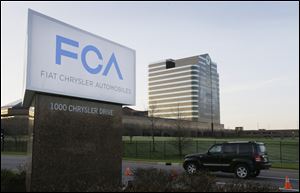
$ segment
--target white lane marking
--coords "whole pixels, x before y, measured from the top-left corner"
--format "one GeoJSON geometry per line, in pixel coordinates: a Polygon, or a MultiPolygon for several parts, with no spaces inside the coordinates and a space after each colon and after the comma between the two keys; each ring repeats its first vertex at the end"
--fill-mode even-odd
{"type": "MultiPolygon", "coordinates": [[[[256,178],[263,178],[270,179],[281,180],[285,180],[285,178],[272,177],[264,176],[259,176],[256,178]]],[[[289,178],[290,180],[299,181],[299,179],[291,178],[289,178]]]]}

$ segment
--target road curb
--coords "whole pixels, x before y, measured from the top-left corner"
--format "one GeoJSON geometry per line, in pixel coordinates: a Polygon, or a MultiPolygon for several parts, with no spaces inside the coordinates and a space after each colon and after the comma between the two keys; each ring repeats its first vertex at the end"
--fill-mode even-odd
{"type": "Polygon", "coordinates": [[[282,192],[299,192],[299,189],[291,189],[279,188],[279,191],[282,192]]]}
{"type": "Polygon", "coordinates": [[[157,164],[162,165],[172,166],[173,165],[174,166],[178,166],[182,164],[178,163],[166,162],[157,162],[157,164]]]}

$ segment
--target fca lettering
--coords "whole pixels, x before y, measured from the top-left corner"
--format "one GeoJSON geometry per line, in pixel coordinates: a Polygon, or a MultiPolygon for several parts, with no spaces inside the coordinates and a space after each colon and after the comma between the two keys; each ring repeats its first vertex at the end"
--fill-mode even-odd
{"type": "MultiPolygon", "coordinates": [[[[101,71],[103,66],[100,62],[103,60],[101,52],[95,46],[91,45],[87,45],[82,49],[81,56],[81,60],[82,64],[86,71],[87,71],[92,74],[97,74],[101,71]],[[86,60],[86,56],[89,51],[90,53],[90,51],[94,52],[97,56],[100,61],[98,65],[94,68],[90,67],[87,62],[86,60]]],[[[62,43],[67,44],[74,47],[79,47],[79,42],[70,39],[57,35],[56,36],[56,64],[61,65],[61,56],[69,57],[70,58],[77,59],[78,57],[77,53],[76,53],[62,49],[62,43]]],[[[123,78],[118,64],[115,56],[113,52],[103,72],[103,76],[107,76],[113,63],[118,75],[119,80],[123,80],[123,78]]]]}

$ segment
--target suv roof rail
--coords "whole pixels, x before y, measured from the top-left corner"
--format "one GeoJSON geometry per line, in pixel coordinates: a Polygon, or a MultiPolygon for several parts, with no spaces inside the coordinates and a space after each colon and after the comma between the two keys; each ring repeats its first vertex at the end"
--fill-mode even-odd
{"type": "Polygon", "coordinates": [[[258,143],[255,141],[231,141],[229,142],[223,142],[226,143],[258,143]]]}

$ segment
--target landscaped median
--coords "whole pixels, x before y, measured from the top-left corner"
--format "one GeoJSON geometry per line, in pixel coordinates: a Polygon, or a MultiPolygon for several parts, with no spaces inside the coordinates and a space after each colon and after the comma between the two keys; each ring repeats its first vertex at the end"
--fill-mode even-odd
{"type": "Polygon", "coordinates": [[[234,180],[230,182],[222,184],[218,184],[214,175],[207,173],[200,173],[193,175],[189,175],[185,173],[179,173],[181,174],[151,168],[153,169],[138,169],[134,171],[134,177],[132,182],[128,186],[124,188],[125,191],[134,192],[279,192],[278,188],[269,184],[263,184],[255,183],[247,181],[239,180],[234,180]]]}
{"type": "MultiPolygon", "coordinates": [[[[184,173],[180,174],[169,172],[164,170],[152,169],[138,169],[133,172],[133,180],[129,183],[123,185],[119,187],[104,187],[100,184],[94,187],[90,187],[87,191],[98,192],[279,192],[278,188],[267,184],[262,185],[257,183],[248,182],[242,181],[233,181],[229,183],[224,184],[220,184],[216,183],[215,176],[207,173],[203,173],[194,175],[188,175],[184,173]]],[[[12,172],[7,170],[1,170],[1,192],[26,192],[25,181],[25,177],[26,175],[24,171],[17,173],[12,172]]]]}

